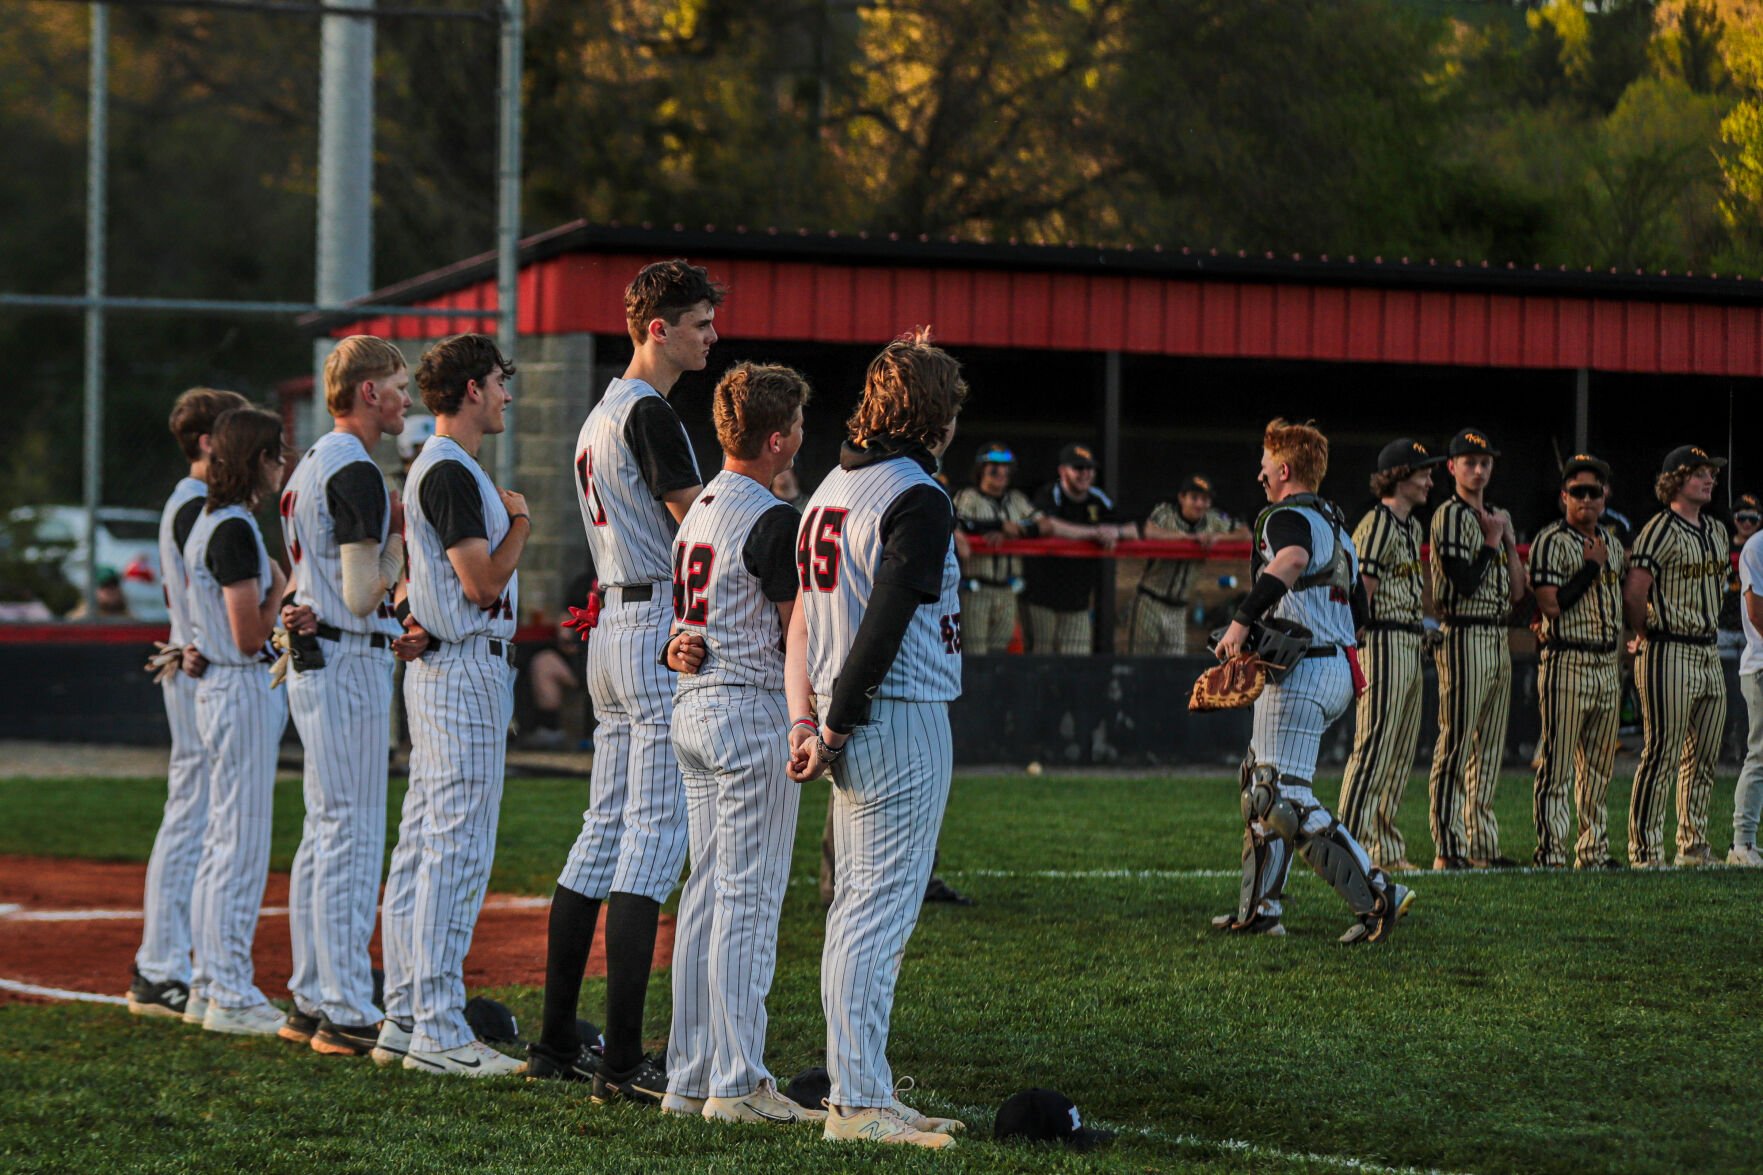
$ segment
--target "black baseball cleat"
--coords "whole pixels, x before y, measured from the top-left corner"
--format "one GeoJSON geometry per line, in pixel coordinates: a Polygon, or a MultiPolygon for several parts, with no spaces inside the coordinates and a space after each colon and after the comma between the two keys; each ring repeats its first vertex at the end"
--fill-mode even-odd
{"type": "Polygon", "coordinates": [[[923,899],[926,903],[942,903],[963,906],[972,906],[973,900],[952,888],[940,877],[934,876],[929,879],[923,899]]]}
{"type": "Polygon", "coordinates": [[[1401,884],[1389,883],[1388,888],[1378,896],[1377,906],[1374,912],[1363,916],[1337,939],[1341,944],[1375,943],[1387,940],[1399,920],[1409,912],[1415,900],[1415,892],[1401,884]]]}
{"type": "Polygon", "coordinates": [[[142,977],[137,969],[132,969],[132,978],[127,997],[129,1011],[134,1015],[154,1017],[181,1018],[185,1012],[189,991],[187,985],[174,979],[154,984],[142,977]]]}
{"type": "Polygon", "coordinates": [[[1212,918],[1211,925],[1213,929],[1235,934],[1276,936],[1284,936],[1287,932],[1278,917],[1257,913],[1245,922],[1238,920],[1235,911],[1212,918]]]}
{"type": "Polygon", "coordinates": [[[369,1025],[338,1025],[327,1019],[322,1020],[310,1038],[310,1047],[316,1052],[327,1055],[342,1056],[366,1056],[374,1050],[379,1040],[381,1024],[377,1022],[369,1025]]]}
{"type": "Polygon", "coordinates": [[[626,1101],[645,1106],[659,1106],[667,1092],[667,1074],[649,1058],[644,1057],[630,1070],[620,1073],[609,1070],[602,1065],[592,1076],[592,1101],[598,1105],[614,1101],[626,1101]]]}
{"type": "Polygon", "coordinates": [[[1472,868],[1470,861],[1466,858],[1459,856],[1439,856],[1434,859],[1432,868],[1436,871],[1449,871],[1466,870],[1472,868]]]}
{"type": "Polygon", "coordinates": [[[277,1033],[280,1038],[296,1044],[310,1045],[314,1035],[318,1031],[321,1022],[319,1017],[307,1015],[297,1009],[288,1013],[284,1023],[277,1033]]]}
{"type": "Polygon", "coordinates": [[[592,1082],[599,1069],[600,1058],[586,1046],[580,1047],[574,1058],[567,1058],[537,1042],[528,1044],[526,1074],[528,1080],[548,1079],[565,1081],[592,1082]]]}

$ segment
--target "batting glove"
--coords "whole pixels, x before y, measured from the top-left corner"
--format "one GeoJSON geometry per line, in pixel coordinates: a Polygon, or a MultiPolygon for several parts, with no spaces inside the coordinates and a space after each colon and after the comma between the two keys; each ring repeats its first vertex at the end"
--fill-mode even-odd
{"type": "Polygon", "coordinates": [[[586,641],[591,630],[596,627],[601,610],[601,602],[598,593],[589,593],[586,608],[580,608],[573,606],[568,606],[569,618],[562,622],[563,627],[575,629],[581,640],[586,641]]]}
{"type": "Polygon", "coordinates": [[[152,655],[144,666],[144,670],[153,676],[154,684],[162,684],[181,670],[183,655],[183,646],[157,641],[153,643],[157,651],[152,655]]]}

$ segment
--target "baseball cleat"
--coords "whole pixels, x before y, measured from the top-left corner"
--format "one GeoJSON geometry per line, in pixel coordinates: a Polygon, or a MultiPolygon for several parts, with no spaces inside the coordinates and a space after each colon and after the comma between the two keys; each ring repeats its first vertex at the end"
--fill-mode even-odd
{"type": "Polygon", "coordinates": [[[586,1046],[581,1046],[573,1058],[562,1058],[556,1053],[537,1042],[528,1044],[526,1075],[529,1080],[552,1079],[566,1081],[591,1082],[599,1066],[599,1057],[586,1046]]]}
{"type": "Polygon", "coordinates": [[[671,1115],[709,1117],[704,1108],[708,1099],[670,1092],[663,1097],[660,1107],[662,1113],[671,1115]]]}
{"type": "Polygon", "coordinates": [[[1518,861],[1505,856],[1496,856],[1491,858],[1481,859],[1472,858],[1469,862],[1470,867],[1477,869],[1509,869],[1518,867],[1518,861]]]}
{"type": "Polygon", "coordinates": [[[886,1144],[918,1146],[930,1149],[944,1149],[954,1147],[957,1143],[948,1134],[922,1131],[909,1124],[892,1106],[857,1109],[847,1114],[832,1109],[826,1117],[822,1137],[829,1141],[865,1141],[886,1144]]]}
{"type": "Polygon", "coordinates": [[[896,1084],[891,1109],[911,1128],[923,1132],[949,1135],[964,1132],[966,1128],[964,1123],[955,1119],[932,1117],[921,1113],[901,1100],[900,1095],[911,1092],[915,1087],[915,1079],[910,1076],[903,1076],[896,1084]]]}
{"type": "Polygon", "coordinates": [[[1726,859],[1726,863],[1731,866],[1751,868],[1763,867],[1763,856],[1754,845],[1734,845],[1726,859]]]}
{"type": "Polygon", "coordinates": [[[1417,895],[1408,887],[1392,883],[1383,895],[1377,911],[1364,916],[1344,933],[1338,941],[1350,945],[1366,942],[1381,942],[1388,938],[1398,921],[1408,913],[1417,895]]]}
{"type": "Polygon", "coordinates": [[[204,1029],[213,1032],[237,1035],[278,1036],[286,1020],[285,1014],[267,1002],[252,1007],[229,1009],[210,1002],[203,1023],[204,1029]]]}
{"type": "Polygon", "coordinates": [[[1639,859],[1631,860],[1631,868],[1639,870],[1666,870],[1672,868],[1668,862],[1662,858],[1657,860],[1639,859]]]}
{"type": "Polygon", "coordinates": [[[972,899],[960,893],[950,886],[941,877],[933,876],[929,881],[922,902],[970,906],[974,903],[972,899]]]}
{"type": "Polygon", "coordinates": [[[377,1041],[370,1054],[376,1064],[383,1067],[401,1063],[409,1051],[413,1024],[401,1024],[388,1016],[381,1024],[377,1041]]]}
{"type": "Polygon", "coordinates": [[[1473,867],[1467,858],[1456,856],[1436,856],[1432,866],[1434,871],[1448,871],[1465,870],[1473,867]]]}
{"type": "Polygon", "coordinates": [[[1723,863],[1719,857],[1709,847],[1704,845],[1686,852],[1677,853],[1675,864],[1680,868],[1698,868],[1718,866],[1723,863]]]}
{"type": "Polygon", "coordinates": [[[805,1107],[778,1091],[772,1079],[762,1081],[754,1092],[743,1097],[710,1097],[702,1103],[702,1117],[711,1121],[787,1124],[823,1122],[827,1116],[826,1111],[805,1107]]]}
{"type": "Polygon", "coordinates": [[[283,1024],[277,1033],[280,1038],[298,1044],[309,1044],[321,1023],[320,1017],[303,1013],[297,1009],[287,1014],[283,1024]]]}
{"type": "Polygon", "coordinates": [[[473,1040],[455,1048],[436,1052],[408,1051],[403,1058],[402,1067],[407,1070],[475,1078],[507,1076],[522,1073],[525,1069],[523,1063],[498,1051],[481,1041],[473,1040]]]}
{"type": "Polygon", "coordinates": [[[1211,925],[1213,929],[1238,934],[1261,935],[1279,937],[1287,933],[1279,918],[1257,913],[1247,922],[1238,922],[1235,911],[1212,918],[1211,925]]]}
{"type": "Polygon", "coordinates": [[[191,991],[186,1001],[182,1018],[184,1023],[196,1027],[201,1027],[204,1022],[208,1006],[207,997],[191,991]]]}
{"type": "Polygon", "coordinates": [[[593,1076],[592,1099],[596,1104],[605,1104],[612,1101],[628,1101],[645,1106],[659,1106],[667,1092],[667,1078],[665,1072],[648,1058],[644,1056],[633,1069],[621,1073],[612,1071],[602,1065],[593,1076]]]}
{"type": "Polygon", "coordinates": [[[364,1056],[370,1054],[377,1046],[380,1029],[380,1023],[356,1026],[336,1024],[324,1018],[309,1040],[312,1050],[321,1054],[337,1056],[364,1056]]]}
{"type": "Polygon", "coordinates": [[[187,985],[175,979],[156,983],[147,980],[135,969],[127,997],[129,1011],[134,1015],[163,1018],[183,1018],[190,998],[187,985]]]}

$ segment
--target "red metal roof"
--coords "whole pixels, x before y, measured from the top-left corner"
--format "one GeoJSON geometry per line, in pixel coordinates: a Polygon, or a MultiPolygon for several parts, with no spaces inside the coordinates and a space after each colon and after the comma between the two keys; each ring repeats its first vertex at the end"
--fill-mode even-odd
{"type": "MultiPolygon", "coordinates": [[[[1112,251],[754,234],[665,232],[575,225],[530,239],[522,249],[519,326],[521,334],[623,333],[622,292],[631,275],[650,261],[686,254],[731,287],[717,326],[729,338],[875,344],[924,322],[948,345],[1215,357],[1763,376],[1763,281],[1663,275],[1613,275],[1452,265],[1236,257],[1154,250],[1112,251]]],[[[493,260],[475,259],[374,294],[372,300],[490,311],[495,307],[493,260]]],[[[433,338],[458,330],[494,330],[494,320],[399,318],[320,324],[336,335],[361,331],[391,338],[433,338]]]]}

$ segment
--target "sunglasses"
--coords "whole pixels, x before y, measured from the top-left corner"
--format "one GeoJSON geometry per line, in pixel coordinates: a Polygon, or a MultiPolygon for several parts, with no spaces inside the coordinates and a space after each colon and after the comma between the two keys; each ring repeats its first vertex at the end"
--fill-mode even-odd
{"type": "Polygon", "coordinates": [[[1747,512],[1741,512],[1734,515],[1734,521],[1754,524],[1763,523],[1763,516],[1757,513],[1747,512]]]}
{"type": "Polygon", "coordinates": [[[1606,490],[1602,486],[1582,484],[1568,487],[1565,492],[1572,498],[1583,500],[1599,499],[1604,496],[1606,490]]]}

